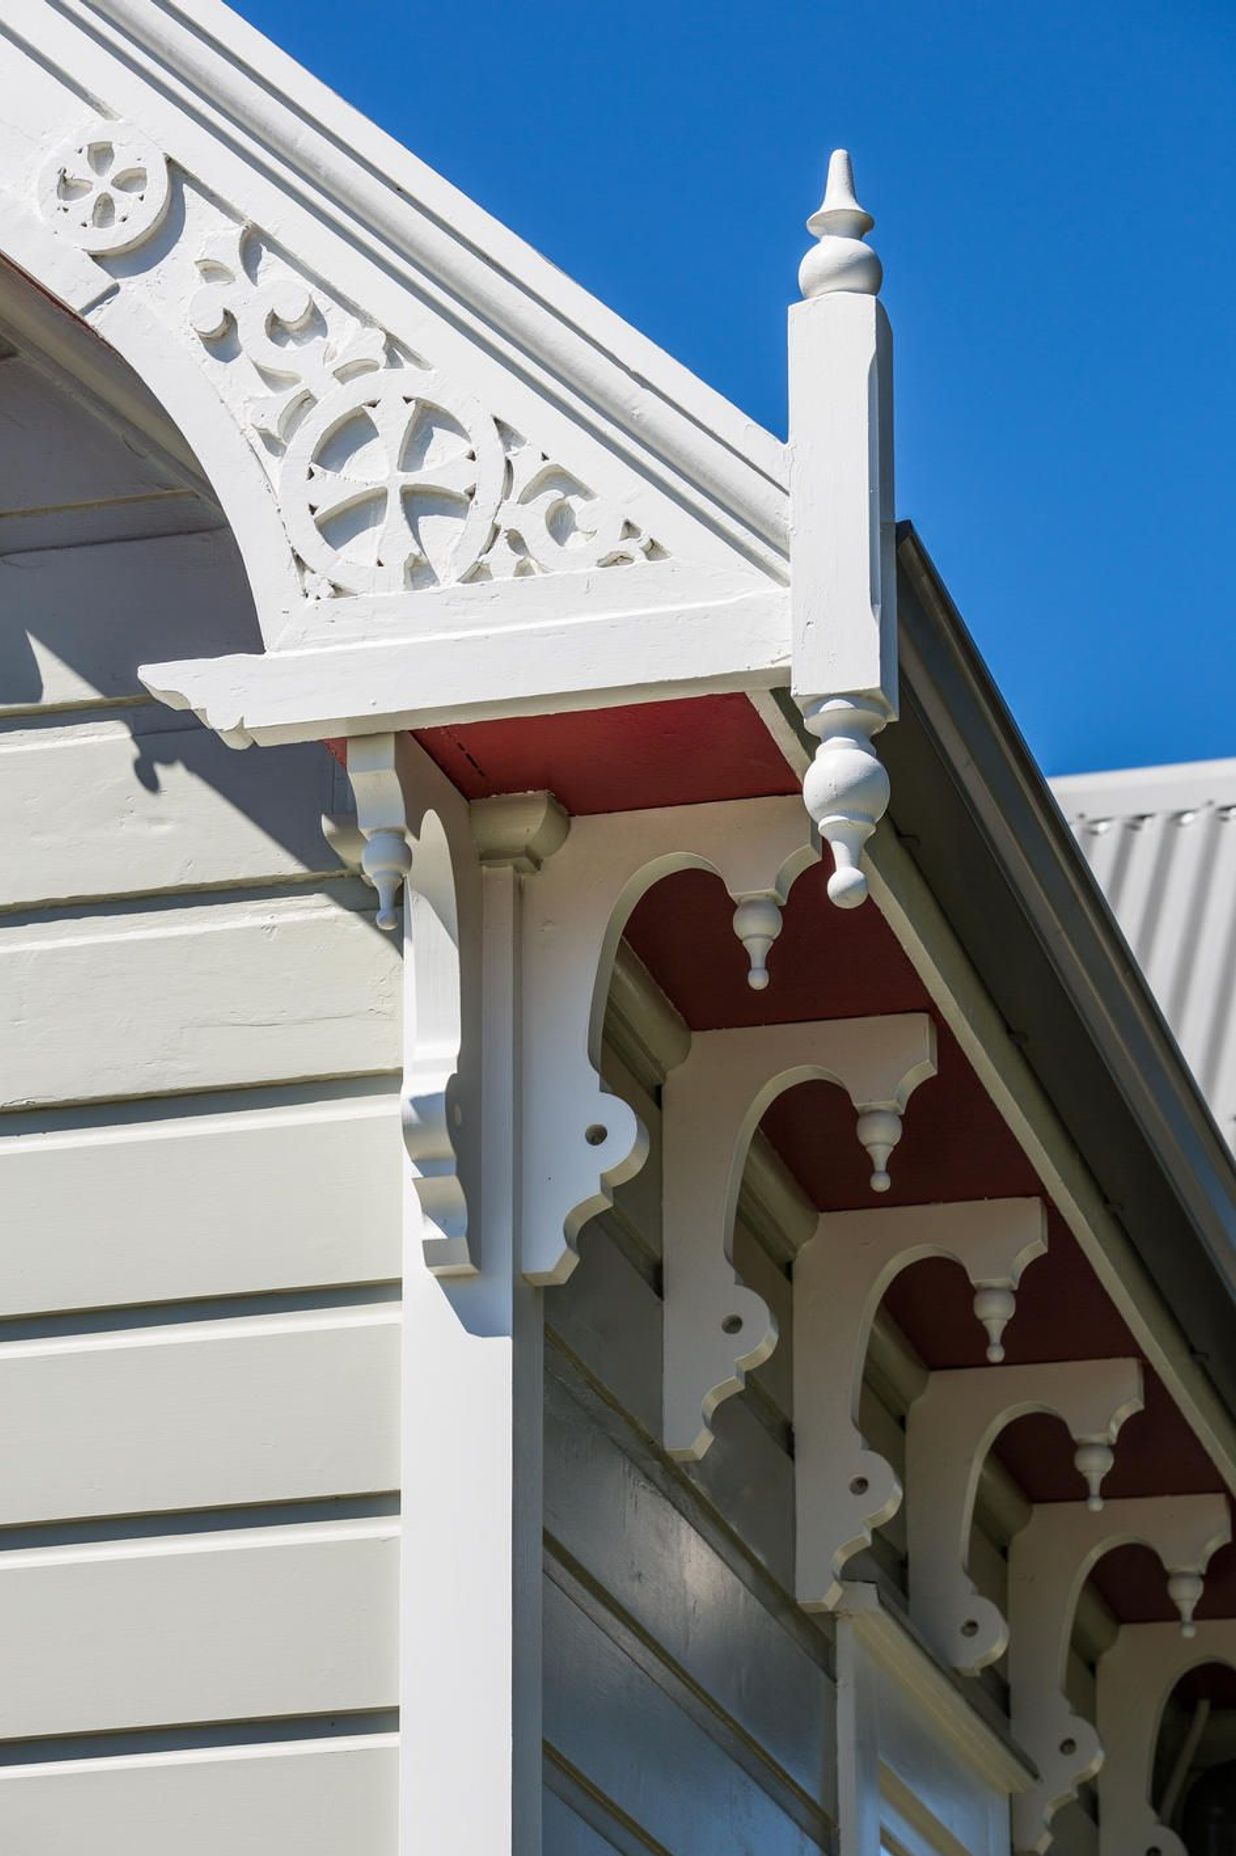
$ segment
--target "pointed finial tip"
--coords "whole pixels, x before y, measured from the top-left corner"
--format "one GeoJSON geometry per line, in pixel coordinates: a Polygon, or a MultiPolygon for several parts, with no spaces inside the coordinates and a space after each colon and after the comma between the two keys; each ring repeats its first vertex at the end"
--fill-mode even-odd
{"type": "Polygon", "coordinates": [[[866,234],[874,227],[874,219],[859,203],[855,195],[852,162],[848,150],[838,148],[830,156],[825,192],[821,204],[806,223],[818,242],[804,257],[798,274],[803,295],[808,298],[838,292],[877,295],[882,284],[882,266],[876,253],[864,242],[866,234]]]}
{"type": "Polygon", "coordinates": [[[855,195],[852,160],[848,150],[838,148],[833,151],[830,157],[824,198],[818,214],[830,213],[842,210],[860,215],[867,222],[863,230],[870,230],[875,221],[859,204],[855,195]]]}

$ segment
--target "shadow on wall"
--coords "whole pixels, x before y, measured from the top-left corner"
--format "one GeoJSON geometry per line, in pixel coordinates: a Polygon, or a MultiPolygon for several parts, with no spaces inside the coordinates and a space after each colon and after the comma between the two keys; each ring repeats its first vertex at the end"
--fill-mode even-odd
{"type": "MultiPolygon", "coordinates": [[[[169,657],[262,649],[250,592],[230,531],[216,525],[187,532],[74,544],[70,536],[42,547],[0,555],[0,718],[17,730],[70,727],[58,755],[39,769],[40,815],[27,822],[35,834],[52,828],[57,805],[46,781],[64,787],[64,801],[80,808],[84,833],[91,813],[108,810],[126,831],[162,834],[168,863],[157,887],[214,887],[339,877],[342,865],[322,834],[321,816],[354,810],[346,775],[328,750],[316,743],[268,749],[232,750],[190,715],[174,712],[147,696],[136,673],[139,663],[169,657]],[[198,781],[258,829],[248,837],[247,863],[232,869],[212,861],[209,807],[188,789],[198,781]],[[97,735],[101,723],[114,735],[126,729],[132,743],[123,756],[86,746],[86,729],[97,735]],[[263,855],[262,838],[279,848],[263,855]],[[94,801],[81,787],[96,786],[94,801]]],[[[152,887],[115,869],[114,881],[80,875],[79,895],[139,893],[152,887]]],[[[193,513],[204,519],[213,513],[199,500],[193,513]]]]}

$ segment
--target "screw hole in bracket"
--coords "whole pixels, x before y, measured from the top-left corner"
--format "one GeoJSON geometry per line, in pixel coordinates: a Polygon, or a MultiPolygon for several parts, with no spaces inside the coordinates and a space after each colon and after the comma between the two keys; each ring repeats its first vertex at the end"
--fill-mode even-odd
{"type": "Polygon", "coordinates": [[[600,1124],[592,1124],[585,1130],[585,1139],[588,1145],[596,1147],[603,1144],[608,1137],[608,1129],[600,1124]]]}
{"type": "Polygon", "coordinates": [[[725,1317],[721,1323],[722,1332],[728,1335],[736,1335],[742,1331],[743,1321],[740,1316],[732,1314],[725,1317]]]}

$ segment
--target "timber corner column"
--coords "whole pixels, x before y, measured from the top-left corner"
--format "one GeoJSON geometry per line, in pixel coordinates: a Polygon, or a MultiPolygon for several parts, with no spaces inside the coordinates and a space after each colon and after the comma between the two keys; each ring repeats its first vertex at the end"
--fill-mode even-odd
{"type": "Polygon", "coordinates": [[[449,1856],[541,1856],[541,1679],[543,1290],[526,1279],[519,1211],[522,1164],[522,937],[526,887],[567,838],[569,820],[548,793],[467,803],[409,735],[388,733],[350,740],[347,757],[364,845],[361,872],[378,889],[382,921],[403,930],[404,1333],[402,1411],[401,1743],[400,1852],[449,1856]]]}
{"type": "Polygon", "coordinates": [[[889,322],[878,299],[883,266],[864,238],[875,222],[856,200],[849,154],[840,149],[831,156],[824,202],[806,223],[818,241],[803,258],[798,277],[804,298],[789,311],[790,539],[793,697],[818,745],[804,780],[804,803],[835,858],[827,892],[838,907],[853,907],[865,900],[869,887],[860,863],[863,848],[889,804],[889,781],[873,747],[873,736],[897,715],[897,659],[892,406],[892,346],[889,322]]]}

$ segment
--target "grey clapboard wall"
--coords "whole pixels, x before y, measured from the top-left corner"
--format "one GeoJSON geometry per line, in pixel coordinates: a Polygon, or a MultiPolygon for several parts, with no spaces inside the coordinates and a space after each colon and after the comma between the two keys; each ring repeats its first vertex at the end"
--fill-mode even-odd
{"type": "Polygon", "coordinates": [[[134,384],[92,356],[89,394],[21,336],[0,348],[0,1206],[0,1847],[7,1856],[165,1856],[393,1855],[395,1839],[399,1275],[397,952],[373,924],[372,893],[337,865],[318,824],[342,799],[335,765],[320,747],[241,753],[143,697],[136,664],[186,650],[255,648],[257,630],[233,545],[210,501],[157,442],[134,384]]]}

